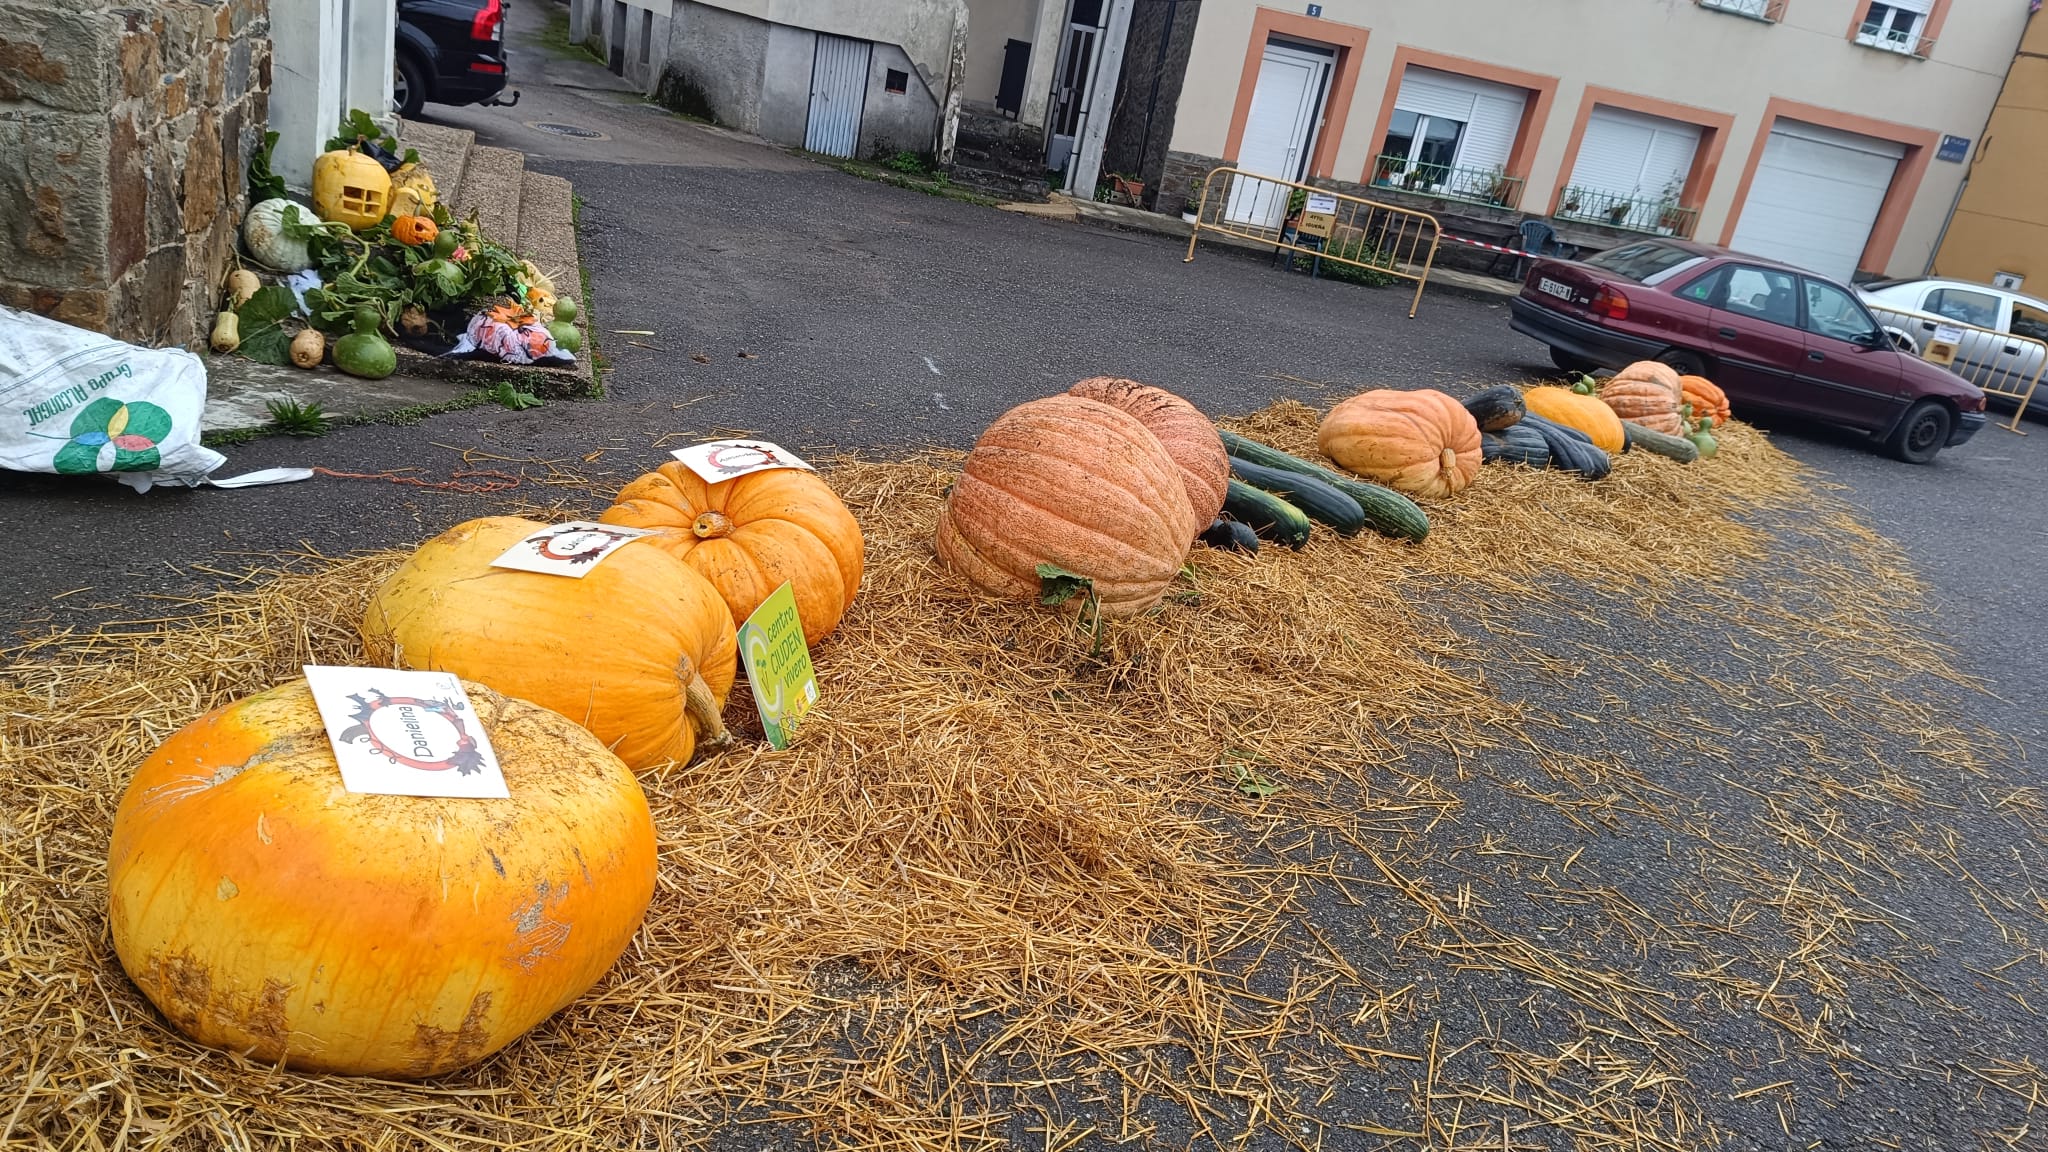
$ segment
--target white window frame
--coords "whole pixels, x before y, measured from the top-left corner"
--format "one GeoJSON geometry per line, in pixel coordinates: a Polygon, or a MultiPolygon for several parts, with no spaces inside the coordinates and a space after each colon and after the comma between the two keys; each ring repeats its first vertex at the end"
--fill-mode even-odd
{"type": "Polygon", "coordinates": [[[1912,56],[1920,55],[1934,0],[1868,0],[1855,38],[1856,43],[1879,50],[1912,56]],[[1913,17],[1903,33],[1894,29],[1893,18],[1902,13],[1913,17]],[[1880,9],[1884,10],[1881,17],[1876,15],[1880,9]]]}
{"type": "Polygon", "coordinates": [[[1777,22],[1783,0],[1694,0],[1700,7],[1771,23],[1777,22]]]}

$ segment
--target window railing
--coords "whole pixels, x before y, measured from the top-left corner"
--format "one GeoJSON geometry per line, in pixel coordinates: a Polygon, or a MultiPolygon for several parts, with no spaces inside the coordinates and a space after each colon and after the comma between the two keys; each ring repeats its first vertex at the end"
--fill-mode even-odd
{"type": "Polygon", "coordinates": [[[1694,0],[1699,7],[1773,23],[1781,19],[1787,0],[1694,0]]]}
{"type": "Polygon", "coordinates": [[[1666,201],[1621,196],[1571,185],[1562,193],[1556,215],[1561,218],[1578,220],[1630,231],[1690,238],[1693,234],[1699,214],[1697,209],[1688,208],[1666,201]]]}
{"type": "Polygon", "coordinates": [[[1512,208],[1519,204],[1525,182],[1523,178],[1507,175],[1497,169],[1482,169],[1410,162],[1405,156],[1381,155],[1375,159],[1372,185],[1421,195],[1512,208]]]}
{"type": "Polygon", "coordinates": [[[1882,26],[1877,24],[1866,23],[1861,25],[1855,38],[1857,44],[1879,50],[1922,59],[1928,58],[1936,42],[1932,38],[1882,26]]]}

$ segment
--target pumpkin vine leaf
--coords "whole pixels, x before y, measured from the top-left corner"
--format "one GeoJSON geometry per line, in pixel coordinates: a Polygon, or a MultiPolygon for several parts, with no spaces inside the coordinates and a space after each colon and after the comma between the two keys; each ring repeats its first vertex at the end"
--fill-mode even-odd
{"type": "Polygon", "coordinates": [[[1287,785],[1271,780],[1246,763],[1238,762],[1231,765],[1235,776],[1234,785],[1240,793],[1249,797],[1264,799],[1284,790],[1287,785]]]}
{"type": "Polygon", "coordinates": [[[1101,652],[1102,620],[1100,599],[1091,578],[1074,573],[1049,563],[1042,563],[1036,566],[1036,573],[1040,579],[1041,604],[1049,606],[1063,605],[1078,595],[1086,594],[1081,607],[1080,624],[1091,631],[1091,657],[1101,652]]]}

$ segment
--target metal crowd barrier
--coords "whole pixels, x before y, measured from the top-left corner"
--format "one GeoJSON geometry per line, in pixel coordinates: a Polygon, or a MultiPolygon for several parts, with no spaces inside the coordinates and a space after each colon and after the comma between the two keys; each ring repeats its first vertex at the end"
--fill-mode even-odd
{"type": "Polygon", "coordinates": [[[1403,279],[1417,284],[1409,315],[1414,317],[1437,251],[1441,230],[1434,216],[1308,185],[1224,167],[1212,170],[1204,180],[1196,222],[1184,263],[1193,260],[1197,241],[1205,231],[1228,238],[1403,279]]]}
{"type": "Polygon", "coordinates": [[[2016,410],[2006,428],[2019,433],[2019,424],[2048,365],[2048,343],[1921,312],[1886,308],[1866,302],[1866,306],[1880,323],[1912,343],[1906,350],[1949,369],[1988,394],[2016,402],[2016,410]],[[1942,328],[1958,330],[1960,338],[1948,342],[1938,338],[1942,328]],[[1942,363],[1951,347],[1954,353],[1952,362],[1942,363]]]}

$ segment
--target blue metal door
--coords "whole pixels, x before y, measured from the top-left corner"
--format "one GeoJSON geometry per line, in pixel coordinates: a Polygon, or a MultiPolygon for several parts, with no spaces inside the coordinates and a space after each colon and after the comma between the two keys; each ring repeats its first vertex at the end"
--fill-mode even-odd
{"type": "Polygon", "coordinates": [[[816,42],[805,145],[806,150],[841,157],[852,157],[856,154],[870,63],[871,42],[819,33],[816,42]]]}

